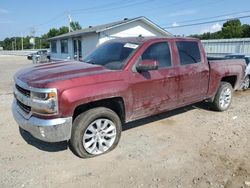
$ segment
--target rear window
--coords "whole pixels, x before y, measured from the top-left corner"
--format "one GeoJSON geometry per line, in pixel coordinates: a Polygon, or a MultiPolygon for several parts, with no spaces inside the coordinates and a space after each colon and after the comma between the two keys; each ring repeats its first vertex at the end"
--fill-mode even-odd
{"type": "Polygon", "coordinates": [[[199,46],[197,42],[191,41],[183,41],[179,42],[176,42],[179,54],[180,60],[181,65],[186,65],[200,63],[201,61],[201,56],[199,46]]]}

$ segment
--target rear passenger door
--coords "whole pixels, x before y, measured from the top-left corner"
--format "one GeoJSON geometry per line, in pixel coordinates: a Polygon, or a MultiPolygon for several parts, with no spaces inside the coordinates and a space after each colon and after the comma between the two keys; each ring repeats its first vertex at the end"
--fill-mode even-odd
{"type": "Polygon", "coordinates": [[[201,47],[198,42],[194,41],[176,41],[177,53],[178,51],[179,57],[179,64],[180,64],[178,69],[179,75],[179,104],[181,105],[188,104],[201,100],[206,96],[208,88],[209,78],[209,68],[201,53],[201,47]]]}

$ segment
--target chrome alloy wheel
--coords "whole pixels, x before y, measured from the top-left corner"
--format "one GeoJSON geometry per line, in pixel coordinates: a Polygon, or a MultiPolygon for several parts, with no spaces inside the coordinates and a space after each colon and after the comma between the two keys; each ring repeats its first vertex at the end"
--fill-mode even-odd
{"type": "Polygon", "coordinates": [[[96,155],[101,154],[108,150],[113,144],[116,138],[116,127],[114,123],[108,119],[102,118],[96,120],[89,125],[85,131],[83,137],[83,145],[85,149],[89,154],[96,155]]]}
{"type": "Polygon", "coordinates": [[[247,90],[248,89],[250,84],[250,80],[249,76],[246,76],[242,84],[241,85],[241,89],[243,90],[247,90]]]}
{"type": "Polygon", "coordinates": [[[222,92],[221,93],[219,100],[219,103],[221,107],[225,109],[230,105],[232,97],[232,93],[230,89],[228,88],[224,88],[222,92]]]}

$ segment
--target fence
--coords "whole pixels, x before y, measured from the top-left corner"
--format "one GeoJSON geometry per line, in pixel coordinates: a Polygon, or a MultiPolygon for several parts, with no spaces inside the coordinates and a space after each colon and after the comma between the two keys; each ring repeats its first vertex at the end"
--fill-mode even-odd
{"type": "Polygon", "coordinates": [[[27,56],[29,54],[37,52],[38,50],[42,50],[40,49],[36,49],[32,50],[33,49],[29,50],[6,50],[0,51],[0,55],[10,55],[23,56],[27,56]]]}
{"type": "Polygon", "coordinates": [[[222,57],[228,54],[236,53],[241,54],[245,54],[250,55],[250,38],[239,38],[237,39],[228,39],[202,40],[202,42],[208,56],[213,56],[222,57]]]}

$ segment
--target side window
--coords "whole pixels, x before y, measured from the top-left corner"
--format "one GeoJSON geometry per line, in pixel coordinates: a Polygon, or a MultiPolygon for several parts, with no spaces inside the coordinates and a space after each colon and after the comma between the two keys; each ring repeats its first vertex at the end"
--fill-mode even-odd
{"type": "Polygon", "coordinates": [[[169,46],[167,42],[159,42],[161,43],[157,43],[153,44],[147,48],[145,52],[141,55],[142,60],[157,60],[159,63],[159,68],[166,67],[170,67],[171,65],[171,56],[169,46]]]}
{"type": "Polygon", "coordinates": [[[183,41],[181,42],[176,42],[179,54],[180,59],[180,63],[181,65],[185,65],[199,63],[201,62],[201,56],[198,44],[197,42],[189,41],[183,41]]]}

